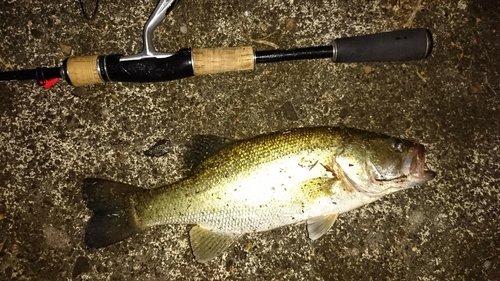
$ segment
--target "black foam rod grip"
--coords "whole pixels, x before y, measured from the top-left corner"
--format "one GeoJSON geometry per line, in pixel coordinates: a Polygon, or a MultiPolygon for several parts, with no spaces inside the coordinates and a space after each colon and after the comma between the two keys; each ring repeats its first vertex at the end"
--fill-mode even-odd
{"type": "Polygon", "coordinates": [[[335,62],[381,62],[418,60],[426,57],[432,52],[433,40],[431,32],[427,29],[423,28],[418,29],[408,29],[362,36],[341,38],[333,40],[334,54],[332,60],[335,62]]]}

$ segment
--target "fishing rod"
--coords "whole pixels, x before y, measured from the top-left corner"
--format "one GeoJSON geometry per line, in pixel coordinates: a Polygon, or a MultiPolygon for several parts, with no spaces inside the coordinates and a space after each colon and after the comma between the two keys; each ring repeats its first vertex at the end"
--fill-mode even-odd
{"type": "Polygon", "coordinates": [[[75,56],[64,59],[61,67],[39,67],[35,69],[0,72],[0,81],[23,80],[36,80],[37,84],[45,88],[49,88],[62,78],[75,87],[110,82],[157,82],[175,80],[193,76],[243,70],[253,70],[256,64],[277,62],[328,58],[337,63],[364,62],[389,62],[419,60],[425,58],[432,52],[433,40],[431,32],[426,28],[409,29],[352,37],[334,39],[330,45],[301,48],[286,50],[272,50],[254,51],[251,46],[215,48],[183,48],[172,54],[157,52],[153,44],[153,34],[155,29],[164,18],[175,0],[160,0],[154,11],[146,23],[143,34],[143,52],[131,56],[115,55],[75,56]]]}

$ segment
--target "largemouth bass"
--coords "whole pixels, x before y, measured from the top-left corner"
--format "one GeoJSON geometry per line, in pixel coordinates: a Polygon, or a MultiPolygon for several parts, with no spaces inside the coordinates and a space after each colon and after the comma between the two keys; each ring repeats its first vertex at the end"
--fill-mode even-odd
{"type": "Polygon", "coordinates": [[[171,224],[194,224],[189,233],[192,250],[197,262],[207,262],[220,254],[244,233],[268,231],[289,224],[306,223],[310,239],[318,239],[330,229],[338,215],[372,202],[388,194],[422,184],[434,177],[434,172],[425,170],[424,149],[422,145],[384,135],[353,129],[329,127],[295,129],[258,136],[250,139],[229,142],[225,139],[210,136],[198,137],[200,144],[193,151],[203,158],[188,177],[158,189],[145,189],[117,182],[93,178],[85,179],[82,191],[88,207],[94,213],[87,225],[85,241],[88,246],[96,248],[104,247],[122,240],[156,225],[171,224]]]}

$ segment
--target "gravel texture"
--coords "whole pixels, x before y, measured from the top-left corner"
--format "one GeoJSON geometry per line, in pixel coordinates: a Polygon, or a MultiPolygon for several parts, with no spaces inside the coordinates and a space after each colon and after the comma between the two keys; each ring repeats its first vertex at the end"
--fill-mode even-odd
{"type": "MultiPolygon", "coordinates": [[[[326,0],[322,1],[286,0],[230,1],[181,0],[157,30],[155,44],[158,50],[173,52],[183,47],[252,46],[257,50],[327,45],[335,38],[387,31],[410,27],[427,27],[433,32],[435,41],[434,53],[426,60],[403,63],[335,64],[328,60],[300,61],[259,65],[252,71],[201,76],[170,82],[145,84],[113,83],[75,88],[62,81],[47,91],[31,82],[0,82],[0,280],[496,280],[500,280],[500,68],[497,61],[500,56],[500,8],[495,0],[426,1],[422,0],[326,0]],[[92,176],[112,179],[148,188],[160,186],[186,176],[182,155],[189,138],[196,134],[213,134],[236,139],[287,128],[318,125],[348,126],[415,140],[427,146],[428,167],[438,173],[436,179],[422,186],[388,196],[382,200],[341,216],[325,237],[313,242],[308,239],[304,226],[290,226],[264,233],[245,235],[222,256],[206,264],[195,263],[189,246],[187,225],[158,227],[117,244],[98,250],[88,249],[83,242],[84,227],[91,214],[86,208],[80,191],[82,179],[92,176]],[[164,152],[157,158],[143,154],[160,140],[165,140],[164,152]]],[[[66,56],[141,52],[141,30],[156,1],[101,1],[94,21],[85,20],[77,1],[0,0],[0,71],[59,65],[66,56]]],[[[85,0],[86,8],[91,11],[92,1],[85,0]]]]}

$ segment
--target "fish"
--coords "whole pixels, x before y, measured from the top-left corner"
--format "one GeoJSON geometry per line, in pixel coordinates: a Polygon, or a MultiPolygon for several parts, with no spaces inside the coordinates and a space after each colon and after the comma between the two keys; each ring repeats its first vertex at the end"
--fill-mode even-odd
{"type": "Polygon", "coordinates": [[[309,238],[315,240],[323,236],[332,226],[339,215],[373,202],[389,194],[423,184],[435,177],[436,173],[425,168],[425,147],[420,144],[381,134],[351,128],[337,127],[303,127],[256,136],[248,139],[236,140],[209,135],[194,136],[192,146],[186,154],[192,168],[187,177],[158,188],[143,188],[106,179],[84,178],[82,193],[88,207],[93,213],[85,230],[85,243],[90,248],[101,248],[118,242],[158,225],[173,224],[194,225],[189,231],[190,246],[197,262],[205,263],[222,254],[230,245],[244,234],[271,230],[284,226],[305,223],[309,238]]]}

